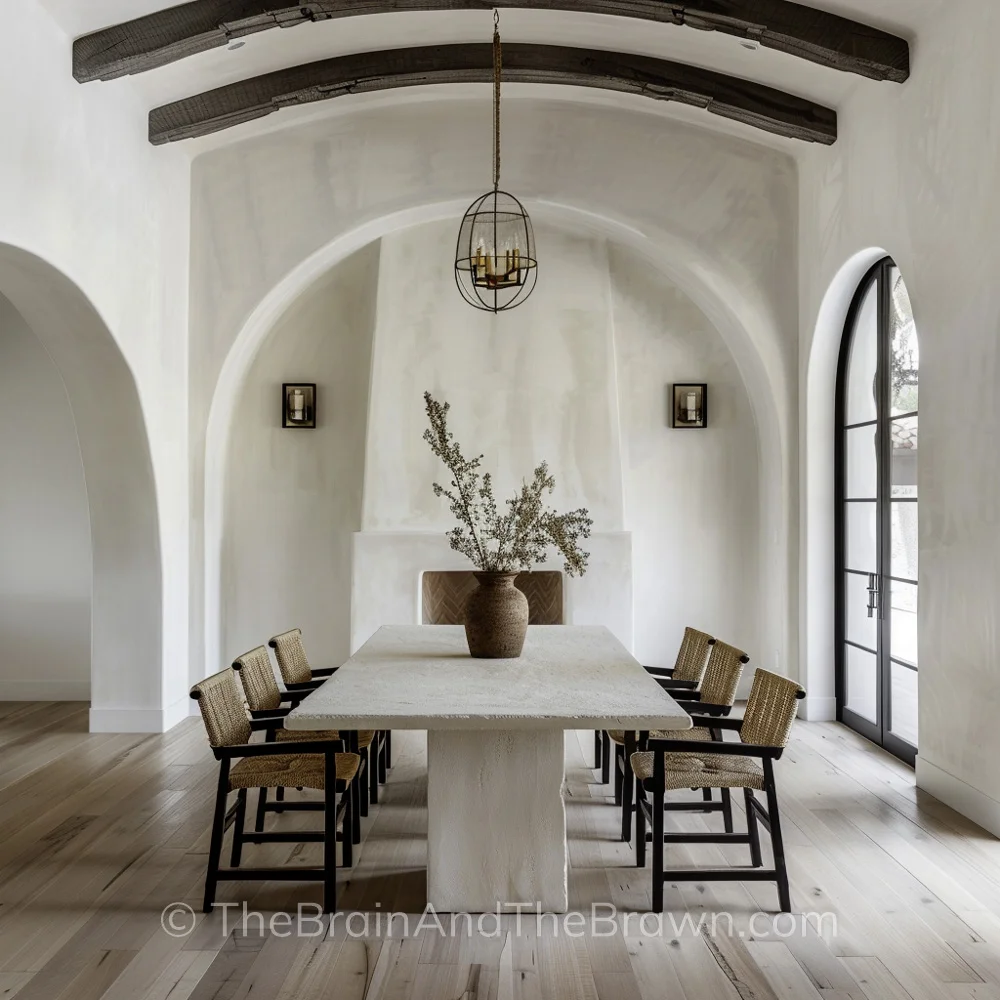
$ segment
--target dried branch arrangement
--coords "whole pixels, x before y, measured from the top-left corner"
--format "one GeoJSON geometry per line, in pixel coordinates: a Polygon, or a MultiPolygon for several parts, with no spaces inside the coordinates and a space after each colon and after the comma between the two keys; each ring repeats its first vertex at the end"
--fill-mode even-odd
{"type": "Polygon", "coordinates": [[[582,576],[586,570],[589,554],[580,548],[580,540],[590,537],[593,522],[584,508],[561,514],[544,506],[543,497],[554,490],[555,481],[544,461],[535,470],[531,482],[522,484],[520,492],[506,502],[507,512],[501,513],[494,495],[490,473],[480,471],[482,456],[467,460],[447,427],[448,403],[440,403],[427,392],[423,396],[430,426],[422,435],[434,454],[445,464],[453,477],[449,488],[433,483],[434,495],[446,497],[459,524],[447,533],[451,548],[465,555],[482,572],[510,572],[525,571],[542,562],[550,545],[559,550],[565,561],[565,572],[571,576],[582,576]]]}

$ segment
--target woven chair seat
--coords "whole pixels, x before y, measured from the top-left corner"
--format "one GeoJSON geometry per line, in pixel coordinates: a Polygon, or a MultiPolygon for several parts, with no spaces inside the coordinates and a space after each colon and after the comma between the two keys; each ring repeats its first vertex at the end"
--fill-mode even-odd
{"type": "MultiPolygon", "coordinates": [[[[280,754],[247,757],[240,760],[230,771],[229,782],[230,789],[280,787],[325,789],[325,758],[321,755],[280,754]]],[[[359,770],[361,758],[357,754],[337,753],[335,757],[336,765],[336,777],[338,781],[350,782],[359,770]]]]}
{"type": "MultiPolygon", "coordinates": [[[[650,738],[657,739],[678,739],[698,741],[712,741],[712,735],[709,729],[705,727],[694,727],[688,730],[664,731],[650,731],[650,738]]],[[[625,732],[618,730],[612,730],[607,733],[613,742],[623,746],[625,742],[625,732]]]]}
{"type": "MultiPolygon", "coordinates": [[[[665,789],[670,790],[693,788],[748,788],[758,790],[764,790],[764,774],[760,766],[751,759],[740,755],[683,753],[668,752],[664,754],[665,762],[665,789]]],[[[640,782],[654,777],[654,752],[636,752],[631,758],[632,769],[640,782]]]]}
{"type": "MultiPolygon", "coordinates": [[[[319,731],[299,731],[283,729],[277,729],[276,734],[276,742],[293,742],[304,741],[313,742],[337,740],[341,738],[339,732],[335,730],[319,731]]],[[[358,744],[360,748],[368,748],[374,741],[376,731],[358,731],[358,744]]]]}

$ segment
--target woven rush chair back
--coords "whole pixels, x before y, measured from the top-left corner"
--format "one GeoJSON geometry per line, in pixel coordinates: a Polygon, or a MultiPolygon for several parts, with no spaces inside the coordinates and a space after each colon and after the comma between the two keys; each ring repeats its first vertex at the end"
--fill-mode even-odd
{"type": "Polygon", "coordinates": [[[237,657],[232,664],[233,669],[239,673],[247,704],[252,711],[267,711],[277,709],[281,706],[281,693],[276,682],[267,648],[262,645],[237,657]]]}
{"type": "Polygon", "coordinates": [[[745,664],[749,662],[749,656],[743,651],[721,641],[716,641],[712,647],[708,662],[700,688],[702,702],[717,705],[733,706],[737,690],[745,664]]]}
{"type": "Polygon", "coordinates": [[[191,688],[191,697],[197,701],[211,746],[216,747],[247,744],[251,737],[251,726],[242,697],[237,686],[234,673],[230,668],[206,678],[191,688]]]}
{"type": "Polygon", "coordinates": [[[697,683],[701,679],[706,668],[706,660],[708,651],[714,640],[710,635],[690,627],[686,627],[676,660],[672,680],[697,683]]]}
{"type": "Polygon", "coordinates": [[[286,685],[308,683],[312,678],[311,668],[302,643],[300,628],[296,628],[270,638],[268,645],[275,650],[276,657],[281,675],[286,685]]]}
{"type": "Polygon", "coordinates": [[[790,679],[758,667],[755,673],[740,732],[741,742],[764,746],[785,747],[788,742],[792,724],[796,715],[798,701],[804,692],[798,683],[790,679]]]}

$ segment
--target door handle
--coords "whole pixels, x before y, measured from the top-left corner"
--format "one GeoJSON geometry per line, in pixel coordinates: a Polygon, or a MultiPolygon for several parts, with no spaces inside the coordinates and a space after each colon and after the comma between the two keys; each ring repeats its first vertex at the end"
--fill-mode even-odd
{"type": "Polygon", "coordinates": [[[873,618],[879,604],[879,594],[878,589],[877,574],[872,573],[868,575],[869,582],[867,587],[868,593],[867,618],[873,618]]]}

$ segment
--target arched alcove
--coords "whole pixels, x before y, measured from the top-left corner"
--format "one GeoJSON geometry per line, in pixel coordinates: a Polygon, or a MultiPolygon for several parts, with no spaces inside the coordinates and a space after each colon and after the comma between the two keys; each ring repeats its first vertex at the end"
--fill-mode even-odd
{"type": "MultiPolygon", "coordinates": [[[[159,731],[163,725],[161,705],[161,639],[162,629],[160,547],[155,486],[144,417],[132,373],[106,325],[81,289],[68,277],[37,256],[15,246],[0,244],[0,293],[8,299],[51,358],[62,377],[76,427],[89,505],[93,568],[91,623],[91,730],[98,731],[159,731]]],[[[53,565],[50,572],[58,576],[61,567],[53,565]]]]}
{"type": "Polygon", "coordinates": [[[0,644],[0,701],[64,701],[89,703],[91,672],[91,602],[92,568],[89,513],[83,467],[74,419],[62,378],[42,344],[10,302],[0,294],[0,480],[6,485],[0,492],[0,644]]]}
{"type": "MultiPolygon", "coordinates": [[[[536,201],[528,206],[538,223],[567,228],[580,235],[614,242],[676,285],[720,335],[743,382],[759,451],[759,493],[753,499],[759,506],[759,576],[769,582],[759,595],[760,630],[757,639],[761,662],[789,669],[791,643],[788,616],[790,538],[788,528],[790,470],[787,450],[790,439],[788,398],[771,316],[748,288],[736,286],[718,264],[684,241],[667,234],[640,228],[571,206],[536,201]]],[[[221,599],[226,531],[226,471],[234,418],[245,380],[259,350],[283,315],[314,283],[352,253],[382,237],[419,224],[460,217],[464,204],[449,202],[416,206],[372,221],[342,236],[298,266],[262,299],[227,356],[212,403],[206,442],[205,522],[206,664],[218,664],[231,650],[223,648],[221,599]]],[[[668,383],[692,375],[663,372],[664,396],[668,383]]]]}

